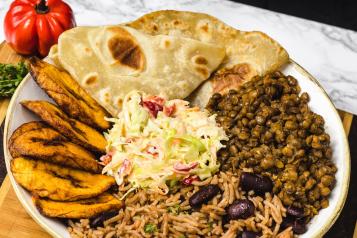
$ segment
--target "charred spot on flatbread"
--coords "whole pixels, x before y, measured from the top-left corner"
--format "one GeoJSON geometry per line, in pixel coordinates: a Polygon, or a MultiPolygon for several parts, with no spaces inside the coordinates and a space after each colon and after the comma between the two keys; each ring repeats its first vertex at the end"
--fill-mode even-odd
{"type": "Polygon", "coordinates": [[[98,74],[96,73],[90,73],[92,74],[88,74],[86,78],[84,80],[84,85],[89,86],[95,85],[98,81],[99,80],[98,78],[98,74]]]}
{"type": "Polygon", "coordinates": [[[194,62],[195,63],[199,65],[207,65],[208,63],[207,59],[205,57],[198,55],[196,56],[195,56],[192,58],[194,62]]]}
{"type": "Polygon", "coordinates": [[[118,61],[119,64],[125,65],[132,68],[136,70],[142,70],[145,65],[145,57],[142,50],[139,45],[131,34],[122,28],[117,27],[109,29],[116,34],[108,42],[108,48],[111,53],[113,58],[118,61]]]}
{"type": "Polygon", "coordinates": [[[209,72],[207,68],[208,67],[196,66],[195,69],[196,72],[201,76],[205,78],[207,78],[209,76],[209,72]]]}

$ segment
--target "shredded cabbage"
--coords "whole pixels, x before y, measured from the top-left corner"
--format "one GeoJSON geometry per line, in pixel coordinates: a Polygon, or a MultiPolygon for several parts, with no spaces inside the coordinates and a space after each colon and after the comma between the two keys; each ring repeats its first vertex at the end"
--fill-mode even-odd
{"type": "Polygon", "coordinates": [[[195,175],[202,179],[208,178],[218,171],[219,165],[216,155],[217,151],[223,147],[220,141],[228,139],[223,129],[217,126],[214,116],[208,116],[208,113],[197,108],[190,108],[185,100],[169,100],[156,96],[148,96],[141,92],[133,91],[126,96],[123,102],[123,108],[117,118],[108,119],[115,124],[105,135],[108,142],[107,153],[104,157],[105,165],[103,172],[114,177],[118,185],[122,184],[126,178],[134,188],[146,188],[166,194],[170,188],[166,185],[168,181],[177,181],[195,175]]]}

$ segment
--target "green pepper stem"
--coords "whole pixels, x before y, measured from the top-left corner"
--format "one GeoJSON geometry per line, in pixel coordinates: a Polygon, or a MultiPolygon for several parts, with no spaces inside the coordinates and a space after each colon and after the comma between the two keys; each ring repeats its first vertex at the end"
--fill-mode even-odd
{"type": "Polygon", "coordinates": [[[45,14],[49,12],[49,8],[48,8],[46,0],[41,0],[39,4],[37,4],[35,8],[37,13],[40,14],[45,14]]]}

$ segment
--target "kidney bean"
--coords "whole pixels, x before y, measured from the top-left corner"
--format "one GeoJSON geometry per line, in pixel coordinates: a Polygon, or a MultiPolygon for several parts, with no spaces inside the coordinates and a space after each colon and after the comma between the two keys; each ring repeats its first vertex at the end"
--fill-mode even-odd
{"type": "Polygon", "coordinates": [[[208,185],[200,188],[200,190],[195,193],[190,197],[189,202],[190,206],[193,207],[198,207],[202,205],[203,203],[207,203],[209,201],[220,192],[220,187],[219,189],[218,185],[208,185]]]}
{"type": "Polygon", "coordinates": [[[250,231],[244,231],[238,236],[236,237],[239,238],[257,238],[259,237],[258,233],[250,231]]]}
{"type": "Polygon", "coordinates": [[[285,218],[284,219],[281,225],[282,230],[283,229],[285,229],[288,227],[292,227],[293,232],[297,234],[302,234],[306,232],[307,230],[306,225],[304,219],[294,218],[290,216],[289,216],[285,218]]]}
{"type": "Polygon", "coordinates": [[[303,208],[293,207],[295,206],[291,206],[287,208],[287,214],[294,217],[300,218],[304,217],[304,210],[303,208]]]}
{"type": "Polygon", "coordinates": [[[246,219],[254,214],[255,208],[254,203],[247,199],[240,199],[235,201],[227,208],[227,213],[230,219],[246,219]]]}
{"type": "Polygon", "coordinates": [[[110,212],[105,212],[98,215],[90,219],[90,226],[91,228],[102,227],[104,226],[104,221],[105,221],[119,214],[118,213],[117,211],[108,211],[110,212]]]}
{"type": "Polygon", "coordinates": [[[258,175],[252,174],[254,173],[243,172],[241,176],[241,186],[244,191],[248,191],[253,190],[256,194],[260,195],[264,195],[266,191],[267,192],[271,192],[273,187],[273,184],[270,178],[265,176],[258,175]]]}
{"type": "Polygon", "coordinates": [[[296,219],[292,227],[293,232],[297,234],[302,234],[306,232],[307,230],[305,222],[301,220],[297,219],[297,221],[296,219]]]}

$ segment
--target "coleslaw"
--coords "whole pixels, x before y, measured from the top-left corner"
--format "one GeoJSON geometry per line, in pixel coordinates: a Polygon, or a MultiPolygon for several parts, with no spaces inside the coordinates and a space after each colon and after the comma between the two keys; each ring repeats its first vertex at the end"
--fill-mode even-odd
{"type": "Polygon", "coordinates": [[[216,154],[218,150],[224,147],[220,141],[228,139],[223,129],[217,126],[214,115],[209,117],[206,111],[200,111],[198,107],[189,108],[189,102],[177,99],[167,101],[164,97],[147,95],[138,91],[132,91],[124,98],[122,110],[117,118],[107,119],[115,124],[105,135],[108,142],[107,149],[107,154],[101,157],[101,162],[104,166],[103,173],[114,177],[118,185],[122,185],[125,179],[131,183],[133,188],[145,188],[165,194],[169,191],[169,181],[189,181],[208,178],[218,171],[220,165],[217,160],[216,154]]]}

